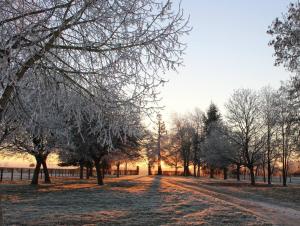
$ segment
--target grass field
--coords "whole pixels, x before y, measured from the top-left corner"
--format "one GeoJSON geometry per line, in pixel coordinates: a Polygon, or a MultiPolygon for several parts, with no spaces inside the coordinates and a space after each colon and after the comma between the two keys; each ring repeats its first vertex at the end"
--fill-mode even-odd
{"type": "Polygon", "coordinates": [[[42,184],[37,187],[33,187],[22,182],[0,184],[2,213],[4,225],[298,225],[300,218],[300,186],[292,186],[284,188],[279,186],[269,187],[260,185],[255,187],[251,187],[244,183],[237,183],[233,181],[224,182],[220,180],[213,180],[193,178],[168,177],[128,176],[119,178],[109,178],[105,180],[106,185],[101,187],[97,186],[94,179],[88,180],[67,179],[62,180],[57,179],[50,185],[42,184]]]}

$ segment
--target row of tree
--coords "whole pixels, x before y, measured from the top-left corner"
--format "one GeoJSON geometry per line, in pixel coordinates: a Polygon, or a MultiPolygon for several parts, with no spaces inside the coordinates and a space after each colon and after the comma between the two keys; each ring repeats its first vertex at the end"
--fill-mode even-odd
{"type": "Polygon", "coordinates": [[[172,70],[181,65],[185,46],[181,41],[182,36],[188,33],[189,29],[181,8],[175,9],[170,0],[163,1],[143,0],[116,1],[98,0],[41,0],[37,1],[21,0],[19,1],[1,1],[0,6],[0,119],[1,127],[0,146],[4,154],[16,155],[26,153],[35,157],[37,163],[31,184],[38,184],[38,175],[41,165],[44,169],[46,182],[50,182],[46,162],[48,155],[54,152],[60,155],[61,160],[79,165],[83,163],[96,167],[98,184],[103,184],[100,166],[106,158],[117,159],[137,157],[136,147],[143,134],[141,119],[145,114],[151,114],[155,108],[158,98],[158,89],[165,80],[159,75],[168,70],[172,70]]]}
{"type": "MultiPolygon", "coordinates": [[[[286,69],[295,74],[289,81],[283,83],[277,91],[267,86],[259,91],[248,89],[235,90],[225,106],[226,110],[225,118],[221,116],[216,106],[212,104],[204,115],[198,108],[194,113],[174,117],[172,128],[169,134],[165,138],[164,145],[149,145],[155,138],[149,136],[146,148],[149,170],[155,161],[155,150],[159,150],[167,164],[175,168],[175,172],[182,166],[184,175],[190,175],[189,166],[193,163],[194,175],[199,175],[201,166],[209,168],[212,177],[215,168],[223,169],[226,178],[228,167],[234,165],[238,181],[240,177],[240,170],[242,166],[249,169],[251,180],[251,184],[255,184],[255,171],[261,168],[270,185],[271,179],[275,166],[281,166],[283,185],[286,186],[290,160],[298,158],[299,148],[300,122],[299,118],[300,108],[300,78],[299,74],[300,42],[300,22],[299,18],[300,10],[300,2],[289,4],[288,12],[280,18],[276,18],[267,32],[273,37],[269,44],[275,51],[275,65],[283,65],[286,69]]],[[[157,142],[161,143],[161,135],[157,142]]],[[[161,157],[158,158],[159,166],[161,157]]]]}
{"type": "MultiPolygon", "coordinates": [[[[225,106],[226,110],[226,116],[222,117],[217,107],[212,103],[206,113],[204,113],[197,109],[192,113],[181,116],[177,115],[173,117],[173,127],[167,135],[165,132],[163,143],[161,150],[164,162],[175,169],[175,174],[177,174],[179,168],[183,167],[183,175],[190,175],[190,165],[193,165],[193,175],[200,176],[200,167],[209,169],[211,178],[213,177],[215,169],[222,169],[225,180],[227,176],[228,167],[233,168],[238,180],[240,180],[240,173],[241,167],[247,167],[250,173],[251,184],[255,184],[255,171],[261,169],[265,179],[271,185],[271,178],[275,168],[281,165],[281,172],[283,180],[283,185],[286,186],[290,159],[296,159],[299,155],[300,122],[299,117],[300,111],[298,102],[299,96],[295,95],[295,79],[281,85],[283,86],[279,90],[275,90],[269,87],[265,87],[258,92],[250,89],[240,89],[235,91],[229,99],[225,106]]],[[[153,165],[155,157],[155,150],[160,148],[158,145],[148,145],[156,139],[151,138],[148,142],[147,151],[149,169],[153,165]]]]}

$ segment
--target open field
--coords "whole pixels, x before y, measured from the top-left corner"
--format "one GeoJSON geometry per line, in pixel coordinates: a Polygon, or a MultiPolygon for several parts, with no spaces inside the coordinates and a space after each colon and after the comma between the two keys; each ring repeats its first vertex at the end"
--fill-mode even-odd
{"type": "Polygon", "coordinates": [[[1,203],[4,225],[186,225],[298,225],[300,218],[300,188],[298,184],[284,188],[277,186],[269,187],[261,185],[252,187],[242,182],[240,183],[230,180],[225,183],[220,180],[210,180],[205,178],[162,177],[129,176],[118,178],[106,178],[106,185],[102,187],[97,186],[92,178],[90,181],[71,179],[61,181],[57,178],[51,186],[43,184],[37,187],[26,185],[22,182],[16,182],[12,184],[1,184],[1,203]]]}

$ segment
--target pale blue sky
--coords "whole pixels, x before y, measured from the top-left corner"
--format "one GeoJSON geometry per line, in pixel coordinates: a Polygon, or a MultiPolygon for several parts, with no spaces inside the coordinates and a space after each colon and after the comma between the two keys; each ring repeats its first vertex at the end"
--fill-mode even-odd
{"type": "Polygon", "coordinates": [[[249,88],[258,89],[266,85],[270,85],[276,88],[280,86],[280,81],[288,79],[290,74],[283,68],[274,66],[273,48],[267,45],[271,37],[266,34],[268,27],[276,17],[279,17],[287,11],[287,6],[292,1],[282,0],[253,0],[249,1],[243,0],[182,0],[182,5],[186,14],[190,14],[190,24],[194,27],[189,36],[185,39],[188,45],[184,61],[185,67],[179,69],[178,74],[172,72],[167,74],[169,82],[166,86],[162,88],[162,95],[163,99],[162,104],[166,106],[163,115],[167,121],[172,112],[182,112],[191,111],[196,107],[206,110],[211,101],[217,104],[224,114],[224,104],[235,88],[249,88]]]}

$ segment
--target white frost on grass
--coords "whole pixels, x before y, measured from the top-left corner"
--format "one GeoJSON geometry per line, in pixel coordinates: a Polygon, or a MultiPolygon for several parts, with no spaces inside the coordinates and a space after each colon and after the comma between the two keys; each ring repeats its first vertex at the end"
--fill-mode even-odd
{"type": "Polygon", "coordinates": [[[57,181],[52,185],[44,185],[34,188],[28,185],[16,184],[11,185],[7,184],[0,185],[2,197],[2,204],[5,224],[10,225],[14,224],[19,225],[82,225],[86,224],[93,225],[203,225],[217,225],[221,224],[232,225],[264,225],[265,222],[245,211],[242,211],[226,203],[202,196],[200,193],[190,192],[178,186],[171,186],[164,182],[164,177],[125,177],[118,179],[110,178],[106,180],[106,185],[102,187],[96,186],[92,183],[96,181],[88,181],[70,180],[66,182],[57,181]]]}

